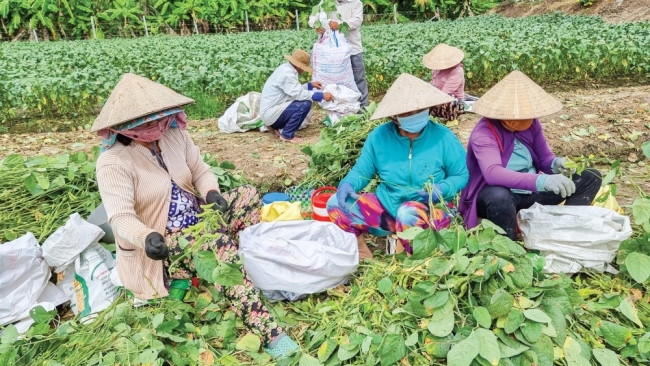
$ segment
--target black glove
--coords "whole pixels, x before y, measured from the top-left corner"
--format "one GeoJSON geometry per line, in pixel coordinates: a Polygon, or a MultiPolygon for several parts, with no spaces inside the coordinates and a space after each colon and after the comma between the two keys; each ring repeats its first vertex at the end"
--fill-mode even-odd
{"type": "Polygon", "coordinates": [[[162,260],[167,258],[169,254],[168,248],[166,244],[163,236],[157,232],[153,232],[148,235],[145,240],[145,250],[147,257],[148,257],[154,260],[162,260]]]}
{"type": "Polygon", "coordinates": [[[209,204],[214,204],[213,207],[214,210],[224,212],[227,210],[228,203],[227,202],[216,190],[211,190],[213,191],[209,191],[206,197],[206,203],[209,204]]]}

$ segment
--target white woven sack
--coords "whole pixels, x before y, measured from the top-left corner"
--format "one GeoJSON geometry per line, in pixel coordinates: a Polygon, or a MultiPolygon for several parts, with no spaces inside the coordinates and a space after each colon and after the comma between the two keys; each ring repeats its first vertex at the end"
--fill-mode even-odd
{"type": "Polygon", "coordinates": [[[358,93],[359,91],[355,82],[350,58],[352,50],[350,45],[344,35],[336,31],[327,30],[314,45],[311,55],[312,76],[312,80],[321,82],[324,85],[334,84],[344,86],[358,93]]]}
{"type": "Polygon", "coordinates": [[[78,255],[90,245],[97,242],[104,236],[104,232],[101,228],[82,219],[78,213],[74,213],[70,217],[66,224],[58,229],[46,239],[42,246],[43,256],[50,267],[56,267],[55,272],[60,273],[69,265],[74,262],[78,255]]]}
{"type": "Polygon", "coordinates": [[[595,268],[599,267],[597,263],[609,263],[613,261],[621,242],[629,238],[632,233],[629,218],[609,209],[591,206],[545,206],[537,203],[528,209],[521,210],[518,216],[519,226],[524,238],[524,246],[529,249],[538,250],[545,255],[554,254],[577,262],[586,267],[595,268]]]}
{"type": "Polygon", "coordinates": [[[264,291],[285,291],[294,295],[318,293],[345,282],[358,266],[358,247],[355,235],[343,231],[332,223],[308,220],[310,221],[291,221],[262,223],[246,228],[240,235],[240,245],[239,252],[244,258],[244,266],[255,287],[264,291]]]}

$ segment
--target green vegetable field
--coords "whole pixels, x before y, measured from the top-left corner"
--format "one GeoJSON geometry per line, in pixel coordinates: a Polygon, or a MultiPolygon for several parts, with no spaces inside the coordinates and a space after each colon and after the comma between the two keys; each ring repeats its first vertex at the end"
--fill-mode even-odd
{"type": "MultiPolygon", "coordinates": [[[[279,31],[241,34],[181,37],[161,36],[124,40],[0,43],[0,120],[8,120],[30,116],[67,116],[92,115],[99,108],[122,73],[133,72],[150,78],[202,101],[190,112],[199,117],[215,117],[214,105],[218,104],[221,112],[235,98],[250,91],[261,90],[265,80],[283,59],[282,55],[298,47],[310,50],[317,37],[314,31],[279,31]]],[[[421,57],[440,41],[464,49],[467,86],[475,90],[488,87],[514,69],[520,69],[538,82],[544,83],[586,80],[609,80],[626,77],[641,81],[650,77],[650,24],[646,22],[611,24],[604,23],[600,18],[553,15],[512,19],[493,15],[449,21],[363,27],[366,69],[371,92],[382,93],[401,72],[408,72],[426,78],[430,78],[421,63],[421,57]]]]}
{"type": "MultiPolygon", "coordinates": [[[[460,216],[444,231],[410,229],[399,234],[413,241],[413,254],[384,255],[384,238],[371,238],[377,244],[374,261],[362,262],[348,283],[295,302],[267,303],[271,313],[300,347],[300,352],[276,362],[264,351],[259,337],[249,332],[213,284],[228,286],[243,280],[237,264],[217,263],[212,252],[204,250],[172,256],[175,264],[192,256],[201,284],[190,289],[183,300],[163,299],[137,308],[125,293],[91,321],[37,306],[30,314],[35,323],[22,335],[13,324],[0,329],[0,366],[223,365],[380,366],[633,366],[650,365],[650,190],[644,181],[650,181],[650,100],[631,105],[621,103],[645,94],[640,89],[635,92],[611,92],[609,101],[578,93],[574,100],[563,99],[564,113],[543,124],[546,131],[559,130],[576,152],[597,138],[612,151],[609,155],[597,146],[582,156],[568,157],[580,174],[589,165],[603,170],[603,184],[610,192],[595,199],[602,201],[626,188],[634,196],[622,205],[635,233],[622,243],[612,264],[618,274],[587,271],[571,276],[544,273],[545,257],[500,234],[501,229],[486,221],[473,230],[465,230],[460,216]],[[594,103],[626,110],[614,119],[600,118],[599,111],[574,112],[587,99],[594,103]],[[583,117],[589,126],[578,125],[583,117]]],[[[159,35],[129,39],[0,43],[0,246],[31,231],[41,244],[75,212],[86,218],[101,201],[95,175],[99,139],[85,141],[88,147],[42,155],[9,149],[2,142],[9,125],[59,118],[70,119],[81,126],[96,115],[122,74],[130,71],[164,84],[198,101],[187,109],[191,119],[216,118],[236,97],[261,89],[266,79],[295,47],[310,50],[317,37],[313,30],[190,36],[159,35]]],[[[430,71],[422,66],[422,56],[440,41],[463,49],[467,89],[478,95],[517,68],[544,86],[569,83],[597,85],[604,89],[626,82],[650,85],[650,22],[610,24],[597,17],[554,14],[521,18],[486,15],[449,21],[366,26],[362,29],[366,70],[373,101],[377,101],[400,74],[406,72],[428,80],[430,71]]],[[[292,150],[267,135],[240,134],[219,141],[209,123],[188,129],[193,137],[203,133],[209,140],[202,152],[224,191],[254,182],[223,157],[228,148],[264,166],[281,159],[284,171],[304,158],[304,175],[292,180],[281,174],[269,174],[277,187],[308,188],[338,184],[353,166],[369,133],[384,121],[369,121],[378,104],[372,101],[365,112],[343,117],[336,126],[325,127],[315,120],[309,128],[317,142],[292,150]],[[269,138],[262,151],[281,155],[262,157],[252,142],[269,138]]],[[[207,208],[202,222],[185,231],[199,237],[203,227],[219,227],[222,217],[207,208]]],[[[82,22],[73,24],[79,37],[89,32],[82,22]]],[[[48,130],[53,145],[69,143],[48,130]]],[[[191,247],[196,249],[212,238],[205,234],[191,247]]],[[[236,19],[213,19],[241,26],[240,13],[236,19]]],[[[264,194],[272,182],[256,186],[264,194]]],[[[125,8],[128,1],[116,0],[115,7],[125,8]]],[[[374,179],[365,190],[372,191],[378,182],[374,179]]],[[[188,13],[178,23],[189,22],[188,13]]]]}

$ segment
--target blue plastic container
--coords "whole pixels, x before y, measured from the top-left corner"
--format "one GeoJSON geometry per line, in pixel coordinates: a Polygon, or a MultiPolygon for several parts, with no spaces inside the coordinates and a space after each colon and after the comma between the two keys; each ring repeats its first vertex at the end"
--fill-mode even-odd
{"type": "Polygon", "coordinates": [[[265,205],[270,204],[274,202],[285,201],[290,201],[290,199],[289,195],[279,192],[271,192],[263,196],[262,201],[263,205],[265,205]]]}

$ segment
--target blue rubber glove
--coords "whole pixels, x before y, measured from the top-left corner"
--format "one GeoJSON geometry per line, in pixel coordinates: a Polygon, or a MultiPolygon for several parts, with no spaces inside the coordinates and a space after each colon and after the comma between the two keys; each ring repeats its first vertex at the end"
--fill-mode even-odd
{"type": "Polygon", "coordinates": [[[354,190],[353,186],[348,182],[344,182],[338,187],[336,195],[338,206],[344,213],[349,214],[351,206],[347,203],[348,199],[358,200],[360,197],[354,190]]]}
{"type": "MultiPolygon", "coordinates": [[[[438,184],[434,184],[433,193],[431,198],[432,203],[439,203],[442,196],[442,189],[440,185],[438,184]]],[[[428,204],[429,202],[429,194],[426,189],[423,189],[417,192],[418,194],[424,202],[424,203],[428,204]]]]}

